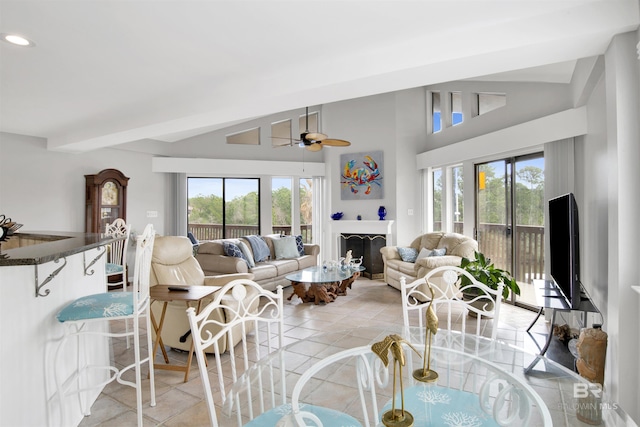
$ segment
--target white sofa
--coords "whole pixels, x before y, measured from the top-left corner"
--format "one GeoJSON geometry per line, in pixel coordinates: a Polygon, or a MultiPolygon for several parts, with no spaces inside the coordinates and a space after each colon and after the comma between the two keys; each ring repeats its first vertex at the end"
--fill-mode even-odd
{"type": "MultiPolygon", "coordinates": [[[[283,259],[277,259],[273,240],[280,239],[280,235],[265,235],[261,238],[266,242],[269,252],[269,259],[260,262],[256,262],[254,267],[250,267],[244,259],[237,257],[225,255],[223,244],[227,242],[238,244],[241,240],[246,243],[245,239],[222,239],[204,242],[200,243],[197,253],[196,258],[206,275],[216,275],[238,273],[249,273],[253,275],[253,280],[268,290],[275,290],[278,285],[285,287],[290,286],[291,282],[287,280],[285,276],[308,267],[318,265],[319,245],[313,244],[303,244],[304,255],[283,259]]],[[[250,244],[247,244],[247,248],[253,257],[253,250],[250,244]]]]}
{"type": "Polygon", "coordinates": [[[407,283],[423,277],[432,269],[443,266],[459,266],[463,257],[474,259],[474,253],[478,248],[478,243],[474,239],[458,233],[432,232],[417,237],[407,247],[414,248],[418,253],[424,248],[429,250],[440,249],[445,249],[445,254],[441,256],[432,256],[419,259],[415,262],[403,261],[398,250],[398,246],[388,246],[381,248],[384,265],[384,278],[387,284],[399,290],[401,289],[400,278],[405,276],[407,283]]]}

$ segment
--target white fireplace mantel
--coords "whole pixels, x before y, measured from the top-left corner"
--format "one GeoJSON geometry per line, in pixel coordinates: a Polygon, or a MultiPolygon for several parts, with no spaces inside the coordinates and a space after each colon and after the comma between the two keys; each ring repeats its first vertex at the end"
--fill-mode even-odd
{"type": "Polygon", "coordinates": [[[395,221],[391,220],[332,220],[329,222],[332,250],[332,259],[338,259],[340,249],[339,242],[339,238],[341,234],[378,234],[385,235],[386,239],[386,246],[393,246],[393,234],[392,227],[395,221]]]}

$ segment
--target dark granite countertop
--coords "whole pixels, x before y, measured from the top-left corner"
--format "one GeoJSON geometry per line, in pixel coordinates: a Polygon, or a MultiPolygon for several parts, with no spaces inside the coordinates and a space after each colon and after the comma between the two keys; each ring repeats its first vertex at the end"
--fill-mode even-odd
{"type": "Polygon", "coordinates": [[[65,232],[53,231],[16,232],[10,239],[22,238],[42,240],[45,242],[37,244],[5,250],[0,247],[0,267],[5,266],[34,265],[46,263],[57,259],[86,251],[104,245],[121,238],[108,237],[98,233],[65,232]]]}

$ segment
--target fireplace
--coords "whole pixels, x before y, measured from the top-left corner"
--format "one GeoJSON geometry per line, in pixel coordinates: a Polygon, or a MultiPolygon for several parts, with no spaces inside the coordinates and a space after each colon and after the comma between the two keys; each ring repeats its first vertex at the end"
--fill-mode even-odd
{"type": "Polygon", "coordinates": [[[384,278],[384,268],[380,249],[386,245],[394,245],[393,236],[394,220],[333,220],[329,222],[330,248],[330,259],[337,260],[345,255],[347,250],[352,250],[352,255],[355,259],[363,255],[363,266],[367,269],[362,273],[365,277],[373,279],[384,278]]]}
{"type": "Polygon", "coordinates": [[[340,235],[341,241],[340,247],[342,256],[351,249],[353,258],[358,258],[363,257],[363,261],[362,265],[365,269],[363,276],[372,279],[379,279],[384,277],[384,266],[380,249],[386,245],[386,236],[378,234],[343,234],[340,235]]]}

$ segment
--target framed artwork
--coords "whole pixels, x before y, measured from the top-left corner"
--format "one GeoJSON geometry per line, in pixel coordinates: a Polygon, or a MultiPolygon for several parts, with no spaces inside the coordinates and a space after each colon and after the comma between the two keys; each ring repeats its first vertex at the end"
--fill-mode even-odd
{"type": "Polygon", "coordinates": [[[350,154],[343,154],[340,156],[341,166],[341,200],[367,200],[380,199],[384,198],[383,187],[383,150],[350,154]]]}

